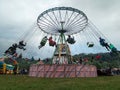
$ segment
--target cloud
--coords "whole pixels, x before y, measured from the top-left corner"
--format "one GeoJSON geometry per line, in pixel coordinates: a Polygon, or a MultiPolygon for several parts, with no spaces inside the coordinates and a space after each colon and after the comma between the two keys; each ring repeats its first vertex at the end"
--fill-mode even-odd
{"type": "MultiPolygon", "coordinates": [[[[120,0],[98,0],[0,0],[0,44],[1,42],[0,47],[1,49],[0,54],[10,45],[21,37],[20,36],[26,32],[29,28],[29,27],[33,26],[36,21],[39,14],[46,10],[50,8],[61,6],[65,6],[72,7],[76,8],[84,12],[87,16],[97,27],[111,42],[115,44],[115,45],[120,51],[120,45],[119,41],[120,35],[119,36],[120,30],[120,17],[119,19],[120,14],[119,10],[120,6],[120,0]]],[[[37,43],[36,47],[38,45],[37,43]]],[[[34,55],[36,54],[35,52],[34,55]]],[[[37,55],[39,55],[38,53],[37,55]]],[[[31,29],[30,30],[31,32],[31,29]]]]}

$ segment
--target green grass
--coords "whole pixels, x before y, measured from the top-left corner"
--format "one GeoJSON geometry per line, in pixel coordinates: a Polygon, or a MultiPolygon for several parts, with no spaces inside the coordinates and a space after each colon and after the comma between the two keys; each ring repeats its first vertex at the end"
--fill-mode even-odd
{"type": "Polygon", "coordinates": [[[9,75],[0,75],[0,90],[120,90],[120,76],[112,76],[104,77],[88,78],[38,78],[25,76],[9,75]]]}

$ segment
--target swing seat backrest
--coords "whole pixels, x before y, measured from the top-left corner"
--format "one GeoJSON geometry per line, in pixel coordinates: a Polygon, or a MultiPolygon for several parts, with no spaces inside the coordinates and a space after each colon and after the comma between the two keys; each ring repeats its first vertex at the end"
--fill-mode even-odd
{"type": "Polygon", "coordinates": [[[94,45],[94,43],[92,42],[87,42],[87,46],[89,47],[93,47],[94,45]]]}

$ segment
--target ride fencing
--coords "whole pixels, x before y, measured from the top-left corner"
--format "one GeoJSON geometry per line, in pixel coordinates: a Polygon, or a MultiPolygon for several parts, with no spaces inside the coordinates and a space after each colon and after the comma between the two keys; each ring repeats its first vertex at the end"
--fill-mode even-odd
{"type": "Polygon", "coordinates": [[[56,78],[71,77],[97,77],[97,68],[95,66],[91,65],[77,65],[69,64],[71,65],[67,64],[62,65],[54,64],[50,65],[44,64],[35,64],[31,65],[29,72],[29,76],[37,77],[41,77],[56,78]]]}

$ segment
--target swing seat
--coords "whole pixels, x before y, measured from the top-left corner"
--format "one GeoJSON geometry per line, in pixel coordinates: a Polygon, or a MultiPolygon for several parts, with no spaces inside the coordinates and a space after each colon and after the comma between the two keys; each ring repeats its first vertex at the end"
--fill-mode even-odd
{"type": "Polygon", "coordinates": [[[7,54],[12,55],[13,55],[17,52],[15,51],[11,51],[7,54]]]}
{"type": "Polygon", "coordinates": [[[69,38],[67,41],[69,42],[67,43],[74,44],[75,42],[76,41],[72,38],[69,38]]]}
{"type": "Polygon", "coordinates": [[[17,47],[20,49],[27,50],[23,47],[25,46],[18,45],[17,47]]]}
{"type": "Polygon", "coordinates": [[[87,46],[89,47],[93,47],[94,45],[94,43],[92,42],[87,42],[87,46]]]}
{"type": "Polygon", "coordinates": [[[44,42],[39,43],[42,45],[40,46],[43,46],[47,43],[43,41],[44,42]]]}
{"type": "Polygon", "coordinates": [[[111,51],[113,52],[117,52],[117,50],[114,46],[114,49],[113,47],[111,51]]]}
{"type": "Polygon", "coordinates": [[[20,49],[23,49],[24,46],[18,45],[19,50],[20,49]]]}
{"type": "Polygon", "coordinates": [[[52,41],[51,42],[50,40],[49,45],[52,46],[56,45],[56,42],[52,41]]]}

